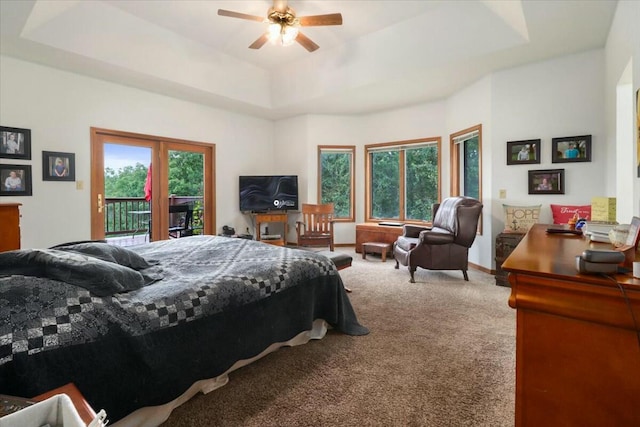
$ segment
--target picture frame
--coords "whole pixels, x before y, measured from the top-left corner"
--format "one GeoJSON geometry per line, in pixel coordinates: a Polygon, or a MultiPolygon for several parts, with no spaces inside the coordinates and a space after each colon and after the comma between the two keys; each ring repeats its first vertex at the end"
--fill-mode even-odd
{"type": "Polygon", "coordinates": [[[42,151],[42,177],[43,181],[75,181],[75,154],[71,153],[47,151],[42,151]]]}
{"type": "Polygon", "coordinates": [[[541,139],[529,139],[531,140],[511,141],[507,141],[507,165],[526,164],[540,164],[540,151],[541,139]]]}
{"type": "Polygon", "coordinates": [[[636,250],[640,241],[640,217],[633,216],[629,229],[629,234],[628,232],[627,240],[625,246],[629,246],[636,250]]]}
{"type": "Polygon", "coordinates": [[[5,164],[0,164],[0,196],[32,196],[32,174],[31,165],[5,164]]]}
{"type": "Polygon", "coordinates": [[[545,170],[528,170],[528,194],[565,194],[564,176],[565,170],[563,169],[549,169],[545,170]]]}
{"type": "Polygon", "coordinates": [[[0,126],[0,158],[15,159],[31,160],[31,133],[30,129],[26,129],[2,126],[0,126]]]}
{"type": "Polygon", "coordinates": [[[591,146],[592,139],[592,135],[584,135],[578,136],[556,138],[552,138],[552,163],[588,162],[590,162],[592,157],[592,150],[591,146]]]}

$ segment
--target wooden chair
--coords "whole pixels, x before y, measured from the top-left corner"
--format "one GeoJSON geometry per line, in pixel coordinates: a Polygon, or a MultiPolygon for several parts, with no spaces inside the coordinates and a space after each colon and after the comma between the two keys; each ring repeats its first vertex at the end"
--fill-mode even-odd
{"type": "Polygon", "coordinates": [[[179,238],[193,235],[192,223],[193,221],[193,207],[189,204],[180,204],[178,205],[170,205],[169,208],[170,217],[169,238],[179,238]]]}
{"type": "Polygon", "coordinates": [[[333,229],[334,217],[334,206],[332,202],[328,204],[302,204],[302,219],[296,222],[296,226],[298,246],[313,246],[318,247],[325,246],[329,246],[330,251],[334,251],[334,234],[333,229]]]}

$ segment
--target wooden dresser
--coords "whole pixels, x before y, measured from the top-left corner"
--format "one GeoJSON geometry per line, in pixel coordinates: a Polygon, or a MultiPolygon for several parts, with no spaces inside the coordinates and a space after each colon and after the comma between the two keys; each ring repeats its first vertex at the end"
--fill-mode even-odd
{"type": "Polygon", "coordinates": [[[611,249],[611,244],[593,243],[581,236],[546,233],[547,225],[536,224],[501,266],[508,272],[511,291],[509,305],[517,310],[516,343],[516,393],[515,426],[640,426],[640,279],[634,279],[630,273],[607,277],[577,273],[575,258],[588,248],[611,249]]]}
{"type": "Polygon", "coordinates": [[[20,212],[19,207],[22,205],[19,203],[0,203],[0,252],[19,249],[21,244],[20,225],[20,212]]]}

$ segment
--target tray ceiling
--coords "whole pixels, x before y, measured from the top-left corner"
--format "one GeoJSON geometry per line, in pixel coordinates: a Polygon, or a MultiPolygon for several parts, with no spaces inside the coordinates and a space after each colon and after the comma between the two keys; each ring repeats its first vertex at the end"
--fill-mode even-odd
{"type": "Polygon", "coordinates": [[[253,15],[265,16],[271,1],[160,1],[97,0],[87,1],[25,0],[0,2],[0,52],[6,55],[203,104],[273,119],[305,114],[362,114],[445,98],[493,71],[568,54],[604,47],[616,5],[616,1],[318,1],[292,0],[288,3],[301,16],[340,12],[344,18],[342,26],[306,27],[302,31],[321,47],[311,54],[298,44],[286,47],[267,44],[259,50],[248,49],[249,45],[266,30],[265,24],[219,16],[216,10],[225,9],[253,15]]]}

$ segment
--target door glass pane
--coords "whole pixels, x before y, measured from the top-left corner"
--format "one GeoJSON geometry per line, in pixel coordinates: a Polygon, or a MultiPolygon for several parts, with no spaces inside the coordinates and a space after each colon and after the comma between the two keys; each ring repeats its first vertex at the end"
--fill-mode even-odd
{"type": "Polygon", "coordinates": [[[170,213],[169,218],[169,238],[175,238],[198,234],[203,234],[204,220],[204,205],[203,201],[204,189],[204,157],[203,153],[175,150],[169,150],[169,181],[168,185],[170,213]],[[179,208],[170,206],[186,206],[190,208],[181,212],[179,208]]]}
{"type": "Polygon", "coordinates": [[[373,218],[388,219],[399,219],[399,213],[400,189],[399,151],[371,152],[371,186],[372,190],[371,199],[371,210],[373,218]]]}
{"type": "Polygon", "coordinates": [[[406,219],[413,220],[421,220],[428,221],[432,220],[432,205],[438,201],[438,150],[436,145],[429,146],[406,150],[405,158],[406,190],[406,219]]]}
{"type": "Polygon", "coordinates": [[[150,195],[145,198],[145,189],[151,158],[151,149],[147,147],[109,143],[105,143],[104,148],[104,192],[105,214],[104,218],[105,236],[111,243],[124,246],[144,243],[152,240],[150,231],[151,217],[150,195]]]}

